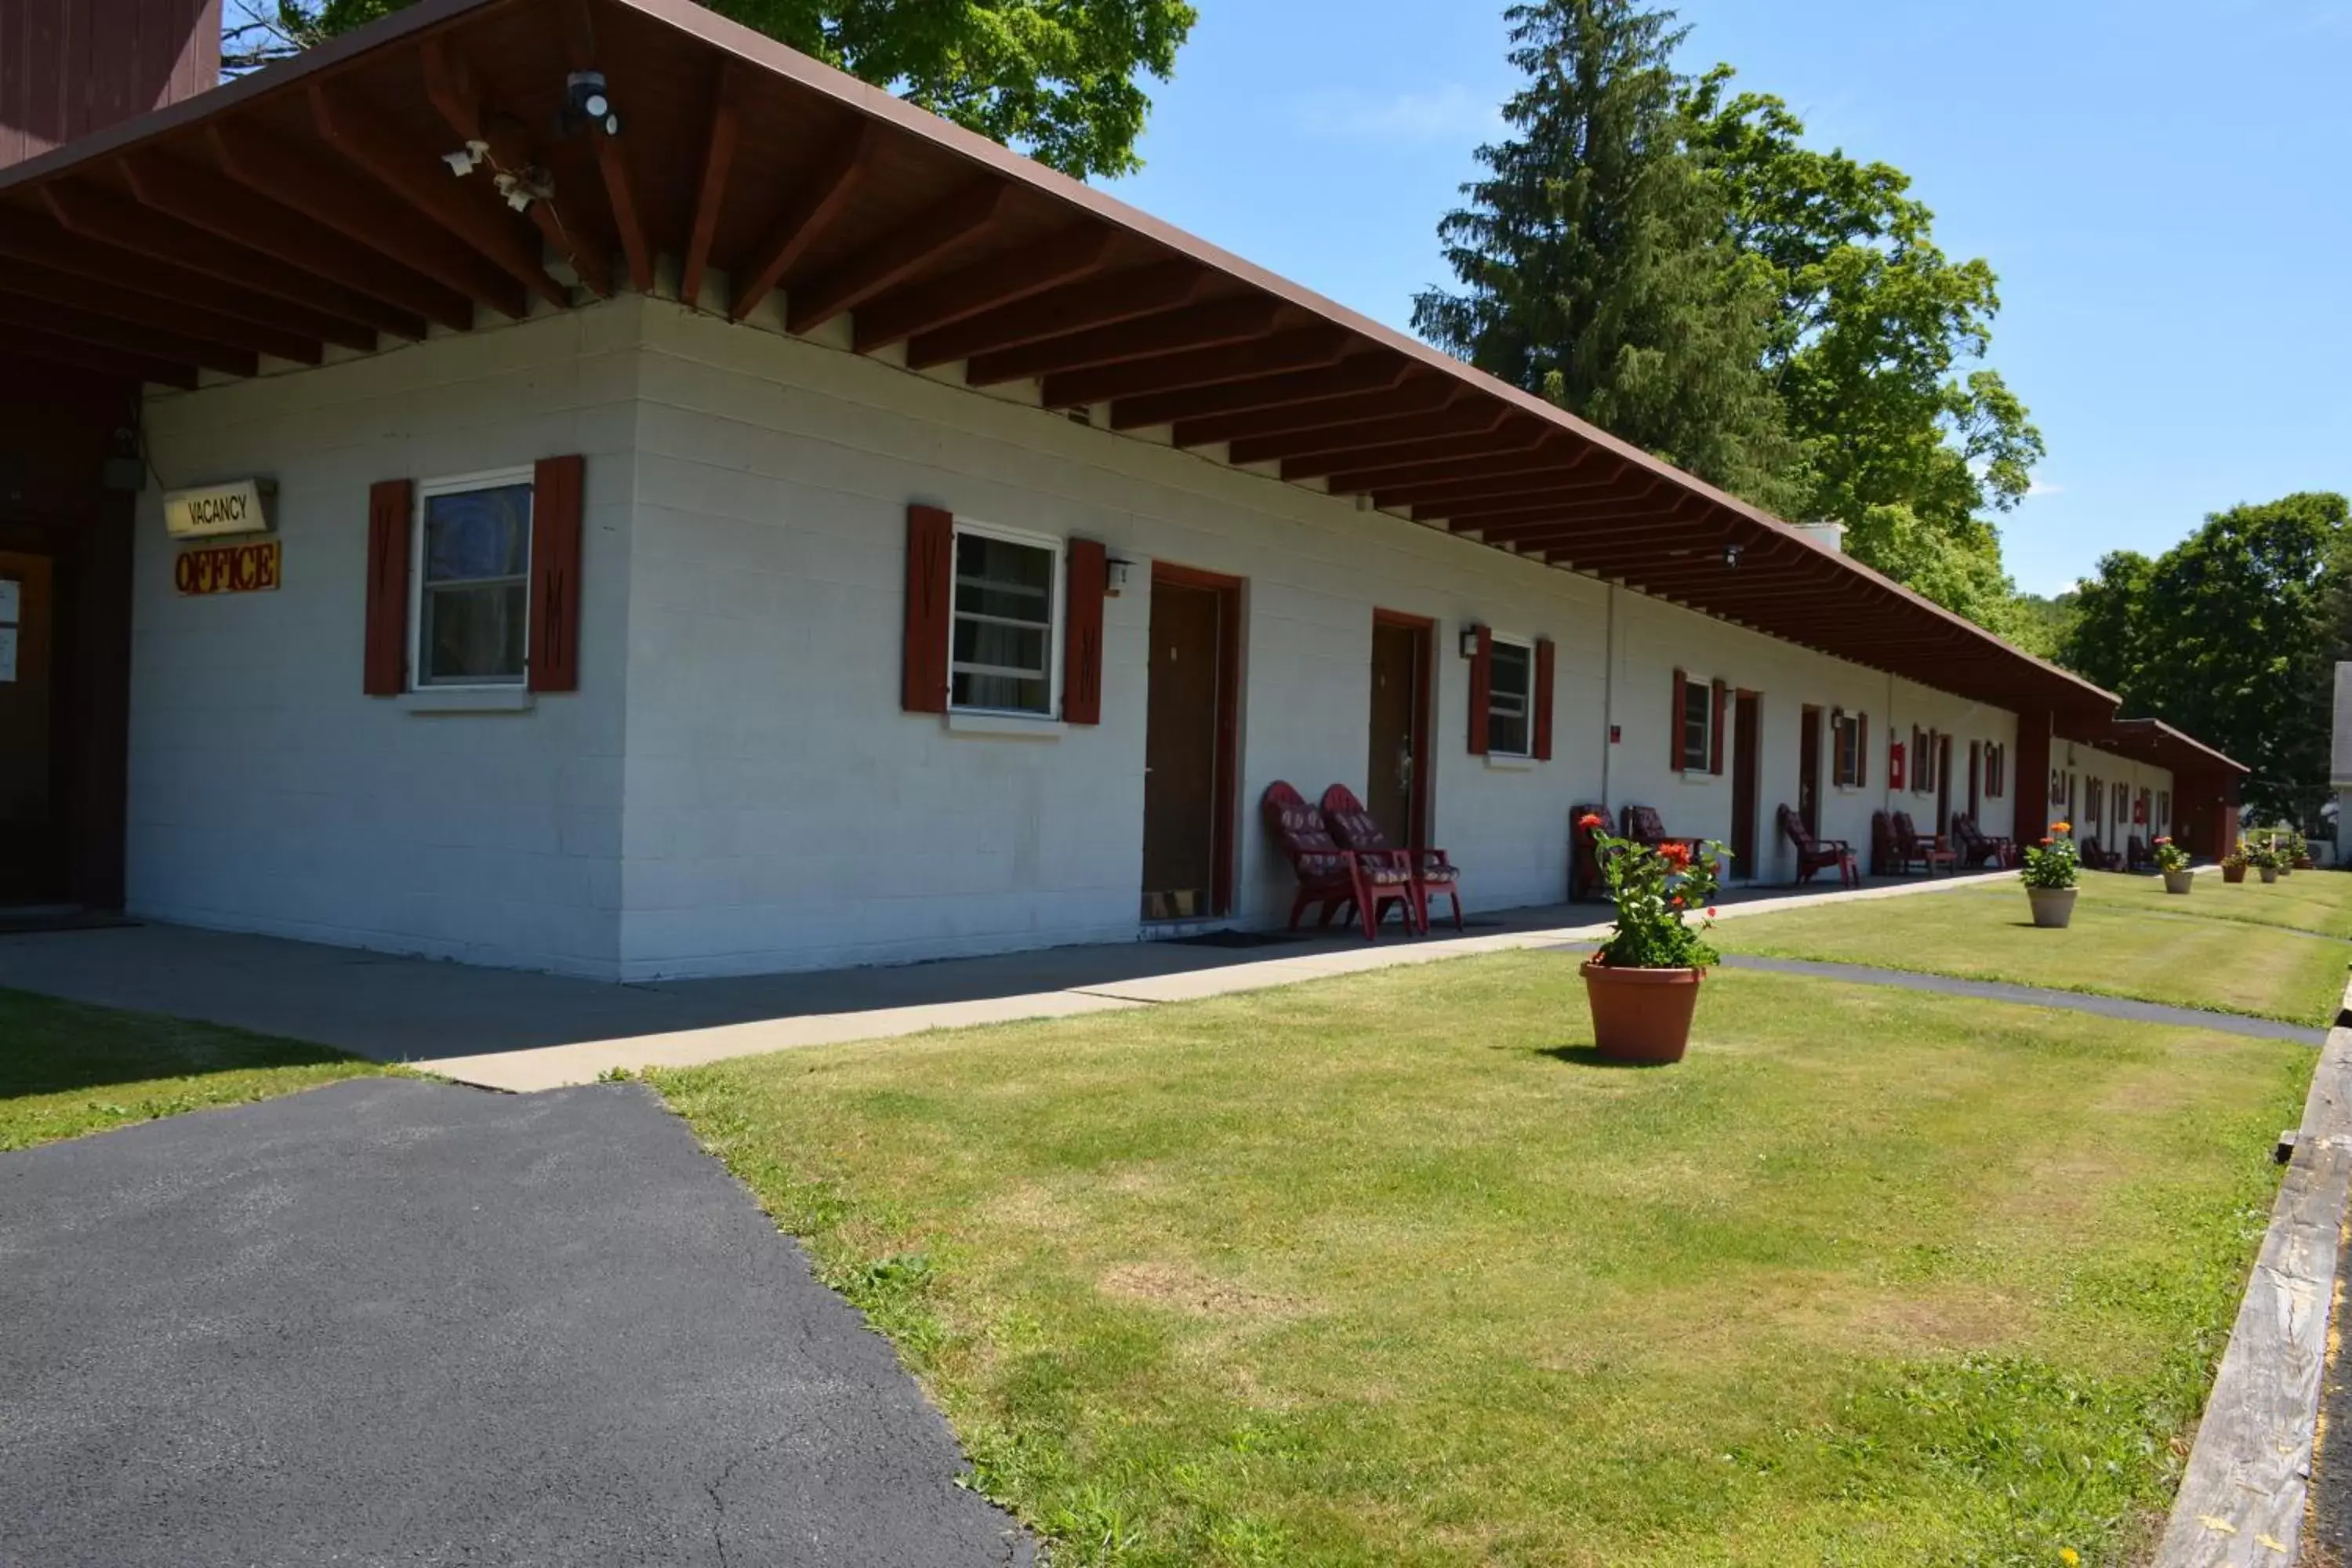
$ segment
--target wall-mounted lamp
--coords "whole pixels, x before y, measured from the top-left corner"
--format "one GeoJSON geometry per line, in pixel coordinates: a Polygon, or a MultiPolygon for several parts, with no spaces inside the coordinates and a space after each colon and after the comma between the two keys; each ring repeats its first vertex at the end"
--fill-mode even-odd
{"type": "Polygon", "coordinates": [[[1723,564],[1727,568],[1736,568],[1739,563],[1743,548],[1740,544],[1735,542],[1725,545],[1723,552],[1723,564]]]}
{"type": "Polygon", "coordinates": [[[1134,563],[1120,558],[1108,558],[1106,562],[1106,588],[1108,596],[1117,597],[1129,585],[1134,563]]]}
{"type": "Polygon", "coordinates": [[[1480,637],[1486,628],[1473,622],[1465,626],[1460,633],[1459,645],[1460,657],[1465,659],[1475,659],[1478,655],[1480,637]]]}

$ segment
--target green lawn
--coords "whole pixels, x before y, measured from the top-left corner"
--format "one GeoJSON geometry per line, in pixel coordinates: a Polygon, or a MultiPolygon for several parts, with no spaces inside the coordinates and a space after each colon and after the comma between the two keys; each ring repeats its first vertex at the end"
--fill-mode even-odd
{"type": "Polygon", "coordinates": [[[1717,927],[1713,940],[1726,952],[1842,962],[2104,994],[2316,1025],[2333,1021],[2352,960],[2352,942],[2310,933],[2352,931],[2352,876],[2305,872],[2275,885],[2224,886],[2217,873],[2200,874],[2188,896],[2167,896],[2158,879],[2085,872],[2071,929],[2055,932],[2032,927],[2026,895],[2012,879],[1902,899],[1835,902],[1790,912],[1729,919],[1717,927]]]}
{"type": "Polygon", "coordinates": [[[259,1100],[353,1076],[396,1070],[315,1046],[223,1026],[94,1007],[9,990],[0,990],[0,1150],[19,1148],[194,1110],[259,1100]]]}
{"type": "MultiPolygon", "coordinates": [[[[1691,1059],[1665,1071],[1597,1064],[1573,958],[1539,952],[1456,961],[1152,1010],[786,1053],[654,1076],[662,1092],[902,1351],[975,1458],[979,1485],[1057,1539],[1057,1563],[1141,1564],[1980,1564],[2121,1563],[2146,1542],[2226,1333],[2275,1187],[2269,1145],[2299,1114],[2315,1053],[2303,1046],[1761,973],[1720,972],[1707,982],[1691,1059]]],[[[1873,921],[1912,913],[1901,900],[1860,906],[1873,921]]]]}

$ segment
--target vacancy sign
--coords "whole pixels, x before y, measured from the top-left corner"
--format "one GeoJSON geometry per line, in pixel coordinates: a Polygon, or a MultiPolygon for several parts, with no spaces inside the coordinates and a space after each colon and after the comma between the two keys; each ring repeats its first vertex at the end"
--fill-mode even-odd
{"type": "Polygon", "coordinates": [[[173,538],[189,538],[264,531],[270,527],[266,506],[275,487],[257,479],[248,479],[206,487],[166,492],[164,501],[167,531],[173,538]]]}
{"type": "Polygon", "coordinates": [[[189,549],[175,558],[173,572],[175,588],[185,596],[278,589],[280,580],[280,541],[272,539],[247,543],[189,549]]]}

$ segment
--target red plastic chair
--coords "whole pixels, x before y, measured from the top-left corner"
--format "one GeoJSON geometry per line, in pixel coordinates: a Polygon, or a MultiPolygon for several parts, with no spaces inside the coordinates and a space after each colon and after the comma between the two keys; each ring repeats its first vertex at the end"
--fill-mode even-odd
{"type": "Polygon", "coordinates": [[[1396,903],[1410,925],[1412,918],[1412,875],[1402,851],[1369,858],[1339,847],[1320,811],[1306,802],[1287,782],[1277,781],[1266,787],[1260,807],[1268,830],[1293,868],[1298,883],[1288,927],[1297,931],[1303,913],[1310,904],[1321,905],[1318,927],[1328,927],[1339,909],[1353,907],[1368,941],[1374,940],[1388,902],[1396,903]]]}
{"type": "Polygon", "coordinates": [[[1572,841],[1570,895],[1571,901],[1584,901],[1602,883],[1603,876],[1599,860],[1595,829],[1582,826],[1587,817],[1599,817],[1605,827],[1608,818],[1607,808],[1603,805],[1589,804],[1572,807],[1570,813],[1572,841]]]}
{"type": "Polygon", "coordinates": [[[1457,931],[1466,930],[1458,894],[1459,872],[1443,849],[1419,848],[1401,852],[1390,845],[1376,819],[1345,784],[1334,784],[1327,789],[1320,800],[1321,814],[1339,845],[1356,853],[1361,864],[1371,865],[1382,858],[1402,854],[1410,872],[1415,925],[1423,935],[1429,931],[1428,910],[1433,894],[1449,898],[1457,931]]]}
{"type": "Polygon", "coordinates": [[[1891,823],[1901,868],[1906,871],[1915,861],[1931,877],[1939,867],[1948,873],[1956,873],[1958,868],[1958,855],[1942,838],[1920,834],[1908,812],[1892,813],[1891,823]]]}
{"type": "Polygon", "coordinates": [[[1853,848],[1843,840],[1816,839],[1795,809],[1784,804],[1777,807],[1777,826],[1795,848],[1797,858],[1797,885],[1805,885],[1819,869],[1833,868],[1839,871],[1841,887],[1860,887],[1861,878],[1853,848]]]}

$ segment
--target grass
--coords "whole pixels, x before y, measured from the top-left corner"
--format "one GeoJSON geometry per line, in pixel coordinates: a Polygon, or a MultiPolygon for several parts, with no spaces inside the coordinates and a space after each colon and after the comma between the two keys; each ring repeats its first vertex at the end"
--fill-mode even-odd
{"type": "Polygon", "coordinates": [[[266,1099],[345,1078],[396,1070],[312,1045],[218,1026],[96,1007],[0,988],[0,1151],[22,1148],[186,1111],[266,1099]]]}
{"type": "Polygon", "coordinates": [[[1552,952],[1469,959],[1158,1009],[793,1052],[651,1075],[670,1101],[901,1351],[967,1444],[980,1486],[1055,1538],[1057,1564],[2032,1564],[2126,1562],[2165,1504],[2275,1190],[2269,1144],[2298,1118],[2315,1054],[2304,1046],[1747,972],[1708,980],[1691,1059],[1664,1072],[1598,1064],[1572,961],[1552,952]]]}
{"type": "Polygon", "coordinates": [[[2062,932],[2033,929],[2023,891],[2011,879],[1898,900],[1833,902],[1791,912],[1732,919],[1717,927],[1713,939],[1723,951],[1848,963],[2079,991],[2324,1026],[2336,1012],[2352,950],[2352,875],[2305,872],[2275,886],[2225,886],[2215,872],[2200,874],[2189,896],[2165,896],[2159,879],[2084,872],[2071,929],[2062,932]]]}

